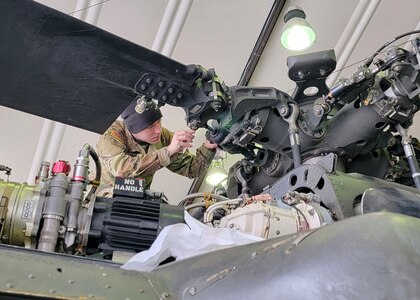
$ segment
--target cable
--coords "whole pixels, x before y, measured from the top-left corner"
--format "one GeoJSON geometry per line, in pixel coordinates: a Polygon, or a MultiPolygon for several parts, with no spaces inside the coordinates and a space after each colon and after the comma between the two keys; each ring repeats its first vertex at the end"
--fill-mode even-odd
{"type": "Polygon", "coordinates": [[[413,31],[407,32],[397,36],[392,40],[387,42],[384,44],[368,58],[364,65],[364,67],[369,67],[370,65],[373,61],[376,56],[385,48],[397,40],[403,37],[414,34],[420,33],[420,30],[415,30],[413,31]]]}
{"type": "Polygon", "coordinates": [[[310,229],[309,223],[306,217],[301,210],[294,205],[292,206],[290,206],[298,212],[298,217],[300,213],[301,217],[302,216],[307,227],[307,229],[310,229]]]}
{"type": "Polygon", "coordinates": [[[90,8],[104,3],[109,1],[111,0],[104,0],[104,1],[96,3],[92,5],[90,5],[84,8],[68,13],[70,15],[74,14],[78,12],[86,10],[90,8]]]}

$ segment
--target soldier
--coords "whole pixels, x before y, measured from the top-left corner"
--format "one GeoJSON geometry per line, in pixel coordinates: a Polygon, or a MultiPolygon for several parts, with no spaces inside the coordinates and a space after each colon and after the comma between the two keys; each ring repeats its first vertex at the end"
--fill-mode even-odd
{"type": "MultiPolygon", "coordinates": [[[[155,172],[164,167],[175,173],[191,178],[197,177],[206,171],[214,155],[217,145],[206,140],[197,150],[195,155],[189,153],[187,149],[192,147],[192,142],[194,138],[194,131],[186,130],[172,132],[161,126],[162,115],[159,108],[154,106],[140,113],[136,112],[137,100],[134,100],[121,115],[123,121],[116,121],[111,126],[99,139],[97,146],[102,168],[101,184],[109,187],[113,185],[116,176],[127,177],[140,177],[145,179],[145,190],[150,187],[155,172]]],[[[109,194],[110,189],[105,189],[100,194],[104,196],[109,194]]]]}

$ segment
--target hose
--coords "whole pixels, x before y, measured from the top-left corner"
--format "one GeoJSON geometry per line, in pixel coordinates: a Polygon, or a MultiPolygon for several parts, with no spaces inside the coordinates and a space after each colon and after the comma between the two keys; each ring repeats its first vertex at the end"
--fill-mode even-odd
{"type": "MultiPolygon", "coordinates": [[[[178,205],[179,206],[184,206],[185,202],[188,200],[198,198],[206,198],[206,193],[201,192],[197,192],[186,196],[183,200],[182,199],[178,205]]],[[[219,201],[225,201],[230,199],[217,194],[214,194],[210,193],[209,198],[211,198],[215,199],[219,201]]]]}
{"type": "Polygon", "coordinates": [[[187,210],[187,211],[193,208],[201,207],[205,207],[206,204],[203,202],[199,202],[201,203],[195,203],[185,206],[185,210],[187,210]]]}
{"type": "Polygon", "coordinates": [[[99,185],[100,185],[101,175],[101,166],[100,162],[99,157],[92,146],[88,144],[85,144],[82,149],[88,151],[89,154],[92,158],[95,164],[96,171],[95,178],[89,183],[93,186],[92,187],[87,195],[84,200],[85,202],[89,202],[90,201],[92,196],[96,191],[99,185]]]}
{"type": "Polygon", "coordinates": [[[402,143],[405,155],[410,169],[414,184],[417,189],[420,189],[420,170],[416,157],[411,138],[408,135],[406,130],[399,124],[395,124],[395,127],[401,136],[402,138],[402,143]]]}
{"type": "Polygon", "coordinates": [[[217,209],[224,209],[227,213],[227,209],[223,207],[226,204],[239,204],[242,200],[242,198],[237,198],[235,199],[231,199],[224,201],[215,203],[209,207],[204,215],[204,217],[203,222],[206,224],[210,222],[213,216],[213,211],[217,209]]]}

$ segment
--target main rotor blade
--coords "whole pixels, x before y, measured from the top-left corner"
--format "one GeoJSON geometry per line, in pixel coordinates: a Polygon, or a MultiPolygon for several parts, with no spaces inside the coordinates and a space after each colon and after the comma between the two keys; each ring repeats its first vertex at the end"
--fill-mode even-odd
{"type": "Polygon", "coordinates": [[[185,98],[193,98],[195,74],[190,68],[171,59],[72,17],[31,0],[0,0],[0,105],[1,105],[102,134],[139,92],[149,96],[166,96],[168,88],[173,95],[185,98]],[[152,83],[159,84],[161,91],[156,95],[152,83]]]}

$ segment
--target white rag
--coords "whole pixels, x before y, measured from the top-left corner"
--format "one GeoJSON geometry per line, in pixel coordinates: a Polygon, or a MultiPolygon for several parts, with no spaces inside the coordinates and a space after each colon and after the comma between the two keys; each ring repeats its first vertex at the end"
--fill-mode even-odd
{"type": "Polygon", "coordinates": [[[263,240],[263,238],[243,233],[232,228],[215,228],[207,226],[195,219],[185,212],[185,218],[186,224],[177,224],[166,226],[160,233],[152,245],[149,250],[143,251],[135,255],[120,268],[128,270],[150,271],[157,267],[159,263],[172,256],[177,260],[183,259],[212,251],[250,243],[263,240]]]}

